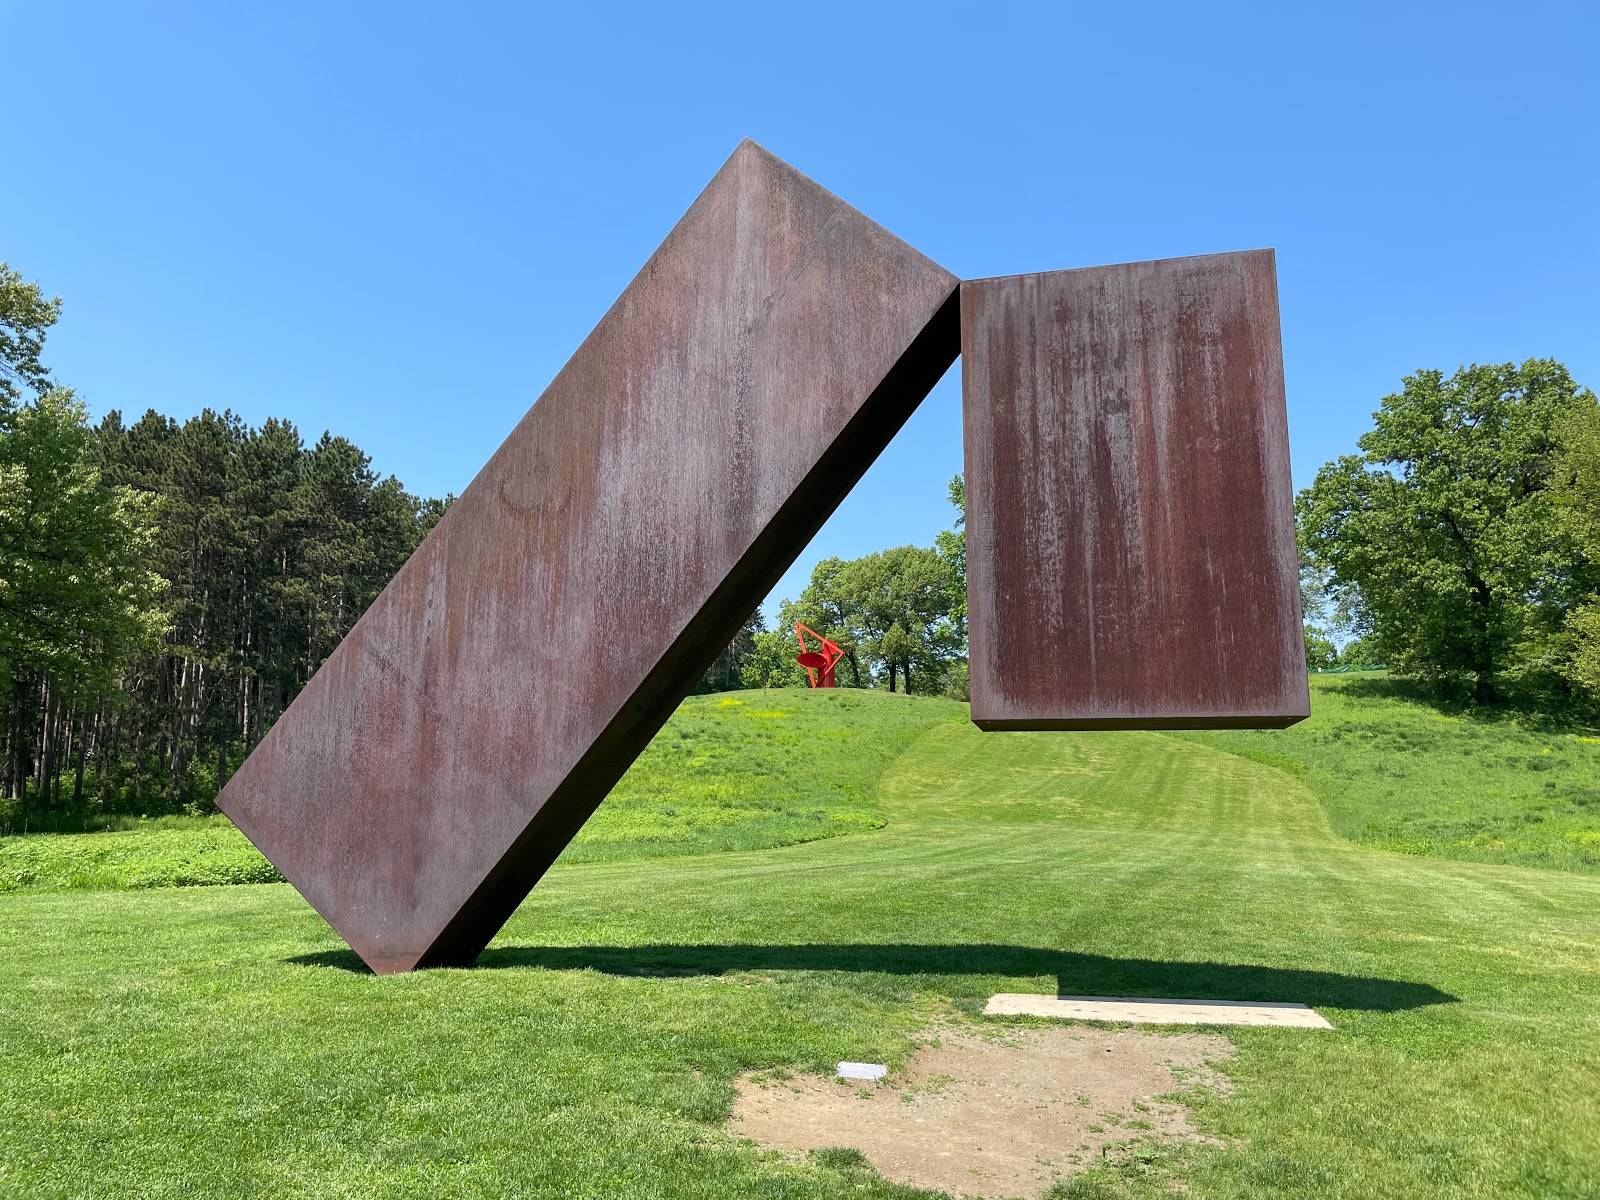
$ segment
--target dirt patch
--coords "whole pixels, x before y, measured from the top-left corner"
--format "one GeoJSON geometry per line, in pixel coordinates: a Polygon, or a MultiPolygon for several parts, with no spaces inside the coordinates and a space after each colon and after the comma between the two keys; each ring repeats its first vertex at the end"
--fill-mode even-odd
{"type": "Polygon", "coordinates": [[[769,1146],[795,1151],[844,1146],[859,1150],[884,1177],[966,1197],[1034,1197],[1055,1181],[1091,1164],[1106,1146],[1140,1138],[1197,1139],[1183,1106],[1156,1098],[1190,1084],[1219,1088],[1223,1081],[1207,1067],[1232,1052],[1226,1038],[1199,1034],[1165,1036],[1134,1030],[1115,1031],[1076,1027],[948,1031],[915,1053],[904,1072],[875,1085],[806,1076],[777,1079],[759,1074],[742,1078],[728,1131],[769,1146]]]}

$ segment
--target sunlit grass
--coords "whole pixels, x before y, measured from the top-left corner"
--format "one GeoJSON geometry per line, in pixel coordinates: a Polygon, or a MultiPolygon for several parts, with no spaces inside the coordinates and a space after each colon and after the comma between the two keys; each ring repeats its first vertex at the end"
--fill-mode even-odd
{"type": "Polygon", "coordinates": [[[0,839],[0,893],[17,891],[129,889],[275,882],[283,878],[225,817],[207,818],[168,817],[149,822],[146,827],[88,834],[38,834],[0,839]]]}
{"type": "Polygon", "coordinates": [[[1189,736],[1297,773],[1324,801],[1337,832],[1355,841],[1408,854],[1600,873],[1600,738],[1593,729],[1498,713],[1448,712],[1429,703],[1406,681],[1366,676],[1313,677],[1313,716],[1288,730],[1214,732],[1189,736]]]}
{"type": "MultiPolygon", "coordinates": [[[[1334,1032],[1231,1028],[1230,1096],[1193,1098],[1194,1118],[1214,1143],[1178,1149],[1131,1148],[1067,1194],[1208,1197],[1574,1197],[1600,1194],[1600,877],[1394,854],[1342,840],[1302,776],[1163,734],[988,734],[955,720],[931,725],[881,780],[882,829],[780,849],[555,867],[474,969],[372,978],[287,885],[0,897],[0,1196],[570,1197],[907,1197],[842,1156],[786,1161],[727,1137],[720,1128],[741,1071],[828,1071],[838,1059],[900,1063],[930,1020],[974,1020],[992,992],[1026,991],[1307,1001],[1334,1022],[1334,1032]]],[[[762,712],[828,703],[800,693],[762,712]]]]}
{"type": "Polygon", "coordinates": [[[948,700],[852,690],[777,689],[691,697],[686,700],[563,855],[566,862],[613,861],[663,855],[777,847],[881,827],[885,821],[877,792],[878,777],[932,723],[965,719],[965,706],[948,700]]]}

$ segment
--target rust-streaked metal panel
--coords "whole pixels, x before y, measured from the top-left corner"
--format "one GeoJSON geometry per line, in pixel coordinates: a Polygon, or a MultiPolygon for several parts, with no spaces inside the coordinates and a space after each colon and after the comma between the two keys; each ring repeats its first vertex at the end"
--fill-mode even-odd
{"type": "Polygon", "coordinates": [[[957,279],[750,141],[741,145],[458,501],[227,785],[218,804],[376,972],[471,962],[958,353],[957,279]]]}
{"type": "Polygon", "coordinates": [[[1298,586],[1274,256],[1267,250],[980,280],[961,285],[972,720],[985,730],[1285,726],[1310,714],[1298,586]]]}

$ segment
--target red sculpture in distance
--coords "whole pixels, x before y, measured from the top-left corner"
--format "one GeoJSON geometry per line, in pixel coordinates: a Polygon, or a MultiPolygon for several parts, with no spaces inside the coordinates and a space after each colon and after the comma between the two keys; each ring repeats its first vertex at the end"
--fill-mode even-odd
{"type": "Polygon", "coordinates": [[[795,660],[807,671],[811,688],[835,688],[834,668],[843,655],[837,643],[818,634],[802,623],[796,622],[795,630],[801,649],[795,660]],[[818,650],[809,650],[806,638],[807,633],[819,646],[818,650]]]}

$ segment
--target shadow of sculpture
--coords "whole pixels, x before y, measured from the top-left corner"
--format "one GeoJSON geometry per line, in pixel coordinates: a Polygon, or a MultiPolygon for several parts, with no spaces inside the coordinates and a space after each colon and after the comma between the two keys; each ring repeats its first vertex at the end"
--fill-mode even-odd
{"type": "MultiPolygon", "coordinates": [[[[714,976],[735,972],[852,972],[936,978],[985,976],[1003,978],[1054,976],[1059,994],[1135,996],[1301,1003],[1312,1006],[1383,1012],[1395,1012],[1457,1001],[1457,997],[1425,983],[1262,965],[1125,958],[1000,944],[737,944],[545,947],[510,946],[487,949],[473,969],[591,970],[624,977],[714,976]]],[[[353,952],[337,949],[288,958],[295,965],[331,967],[366,974],[367,968],[353,952]]]]}

